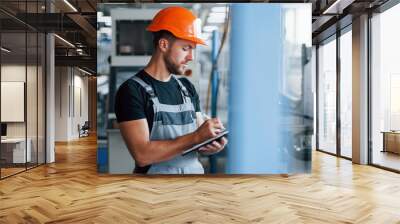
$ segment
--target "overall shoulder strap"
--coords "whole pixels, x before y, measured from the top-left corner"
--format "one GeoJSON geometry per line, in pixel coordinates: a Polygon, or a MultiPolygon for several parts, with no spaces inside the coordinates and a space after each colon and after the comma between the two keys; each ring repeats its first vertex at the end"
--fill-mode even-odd
{"type": "Polygon", "coordinates": [[[179,78],[177,78],[174,74],[173,76],[178,83],[180,87],[181,91],[182,91],[184,96],[189,97],[189,94],[187,89],[182,83],[179,78]]]}
{"type": "Polygon", "coordinates": [[[156,97],[155,93],[153,89],[150,85],[145,82],[140,78],[136,76],[134,76],[130,79],[132,79],[141,85],[150,96],[152,98],[156,98],[156,97]]]}

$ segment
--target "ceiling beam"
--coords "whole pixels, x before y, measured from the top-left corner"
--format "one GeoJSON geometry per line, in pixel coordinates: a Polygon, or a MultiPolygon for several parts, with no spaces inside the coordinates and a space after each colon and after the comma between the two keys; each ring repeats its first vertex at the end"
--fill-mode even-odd
{"type": "Polygon", "coordinates": [[[86,38],[86,40],[90,46],[96,46],[97,43],[96,42],[97,32],[95,28],[88,22],[86,18],[79,14],[75,14],[76,13],[66,15],[78,25],[82,28],[83,31],[87,34],[88,38],[86,38]]]}

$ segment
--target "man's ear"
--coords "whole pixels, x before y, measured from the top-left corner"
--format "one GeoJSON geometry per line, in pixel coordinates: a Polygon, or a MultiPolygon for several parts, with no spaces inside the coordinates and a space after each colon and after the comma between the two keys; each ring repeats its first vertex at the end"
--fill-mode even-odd
{"type": "Polygon", "coordinates": [[[169,47],[170,47],[169,44],[170,44],[168,40],[164,38],[160,38],[158,44],[161,52],[165,52],[168,51],[169,47]]]}

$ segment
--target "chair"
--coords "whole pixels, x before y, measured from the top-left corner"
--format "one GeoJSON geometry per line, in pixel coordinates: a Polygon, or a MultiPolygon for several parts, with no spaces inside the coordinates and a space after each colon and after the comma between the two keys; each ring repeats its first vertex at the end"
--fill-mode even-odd
{"type": "Polygon", "coordinates": [[[87,137],[89,134],[90,125],[89,121],[85,121],[85,122],[81,127],[78,123],[78,128],[79,138],[83,137],[87,137]]]}

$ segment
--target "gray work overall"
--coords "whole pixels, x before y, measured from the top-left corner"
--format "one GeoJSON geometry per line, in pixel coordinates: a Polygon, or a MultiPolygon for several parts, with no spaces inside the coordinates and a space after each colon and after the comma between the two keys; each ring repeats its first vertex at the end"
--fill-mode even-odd
{"type": "MultiPolygon", "coordinates": [[[[178,105],[169,105],[160,103],[152,87],[136,76],[131,78],[143,87],[144,87],[152,102],[153,102],[154,116],[152,129],[150,135],[150,140],[171,140],[176,138],[196,131],[197,127],[195,109],[187,90],[185,86],[181,82],[181,81],[174,76],[170,77],[177,81],[180,87],[180,91],[183,99],[183,103],[178,105]]],[[[147,173],[150,174],[204,174],[204,170],[198,159],[198,152],[193,152],[184,156],[178,155],[170,160],[152,164],[147,173]]]]}

